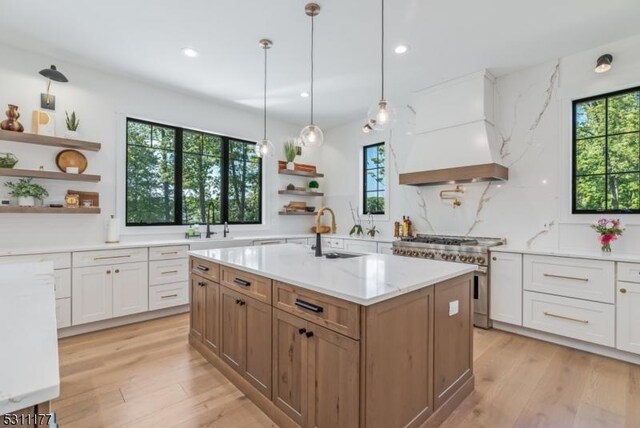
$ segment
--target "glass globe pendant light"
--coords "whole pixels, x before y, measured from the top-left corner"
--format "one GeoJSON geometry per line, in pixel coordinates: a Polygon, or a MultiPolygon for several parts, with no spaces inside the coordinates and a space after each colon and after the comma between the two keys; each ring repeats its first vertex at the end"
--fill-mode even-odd
{"type": "Polygon", "coordinates": [[[323,131],[314,122],[314,17],[318,15],[320,11],[320,6],[315,3],[310,3],[305,6],[305,14],[311,17],[311,84],[310,95],[311,107],[310,124],[303,128],[300,134],[300,138],[303,145],[307,147],[317,147],[323,144],[324,136],[323,131]]]}
{"type": "Polygon", "coordinates": [[[384,88],[385,90],[384,63],[384,32],[385,28],[384,21],[384,0],[381,0],[381,20],[382,24],[381,29],[381,98],[377,103],[368,110],[367,117],[367,123],[363,129],[363,130],[368,129],[365,133],[370,131],[367,126],[376,131],[383,131],[391,129],[395,124],[397,117],[395,109],[391,103],[385,99],[384,88]]]}
{"type": "Polygon", "coordinates": [[[263,139],[255,145],[254,149],[257,156],[262,158],[273,156],[274,147],[271,141],[267,139],[267,50],[272,47],[272,41],[265,39],[261,39],[259,43],[264,52],[264,84],[263,125],[263,139]]]}

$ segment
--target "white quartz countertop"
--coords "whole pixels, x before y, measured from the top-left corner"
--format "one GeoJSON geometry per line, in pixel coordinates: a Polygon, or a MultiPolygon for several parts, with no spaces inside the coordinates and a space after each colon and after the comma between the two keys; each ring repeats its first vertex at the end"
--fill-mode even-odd
{"type": "Polygon", "coordinates": [[[578,250],[543,249],[529,249],[516,247],[502,246],[490,247],[490,252],[501,252],[525,254],[538,255],[545,255],[561,257],[577,258],[625,262],[635,262],[640,263],[640,252],[636,254],[630,253],[619,253],[614,250],[610,253],[604,253],[600,251],[578,250]]]}
{"type": "Polygon", "coordinates": [[[54,285],[53,262],[0,265],[0,415],[13,412],[50,400],[59,396],[60,387],[54,285]]]}
{"type": "MultiPolygon", "coordinates": [[[[404,257],[382,254],[369,254],[347,259],[331,259],[315,257],[309,246],[290,244],[281,244],[257,247],[244,247],[190,251],[191,255],[256,274],[366,306],[379,302],[474,271],[478,266],[465,264],[404,257]]],[[[328,248],[325,253],[335,251],[328,248]]]]}

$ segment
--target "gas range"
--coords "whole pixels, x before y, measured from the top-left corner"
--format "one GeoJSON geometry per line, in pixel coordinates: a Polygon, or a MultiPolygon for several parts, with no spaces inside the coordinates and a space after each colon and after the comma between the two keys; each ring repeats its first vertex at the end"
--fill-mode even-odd
{"type": "Polygon", "coordinates": [[[478,266],[487,268],[488,264],[488,249],[491,247],[505,244],[507,240],[499,238],[471,237],[433,235],[419,234],[414,237],[406,237],[393,243],[393,254],[414,257],[458,262],[478,265],[478,266]]]}

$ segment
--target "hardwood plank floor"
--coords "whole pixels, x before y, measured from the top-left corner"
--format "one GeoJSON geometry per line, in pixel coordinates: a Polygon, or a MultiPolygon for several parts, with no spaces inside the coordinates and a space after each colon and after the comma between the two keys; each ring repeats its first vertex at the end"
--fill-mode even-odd
{"type": "MultiPolygon", "coordinates": [[[[184,314],[60,340],[61,397],[52,403],[53,410],[57,412],[60,425],[66,428],[85,427],[274,427],[274,423],[187,344],[188,316],[184,314]]],[[[476,389],[444,423],[442,427],[640,427],[640,367],[630,364],[495,330],[476,330],[474,338],[476,389]]]]}

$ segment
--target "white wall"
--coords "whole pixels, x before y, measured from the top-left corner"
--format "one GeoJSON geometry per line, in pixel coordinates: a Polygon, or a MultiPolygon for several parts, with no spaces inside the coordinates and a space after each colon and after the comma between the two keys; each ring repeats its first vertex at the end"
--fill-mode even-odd
{"type": "MultiPolygon", "coordinates": [[[[53,83],[51,92],[56,96],[56,121],[57,135],[64,135],[64,110],[76,111],[81,122],[79,130],[82,138],[103,143],[101,152],[85,152],[89,162],[87,173],[102,175],[102,180],[99,184],[34,180],[46,187],[50,194],[49,202],[62,201],[67,189],[99,191],[102,215],[44,215],[2,214],[0,218],[0,248],[4,249],[77,243],[99,243],[105,239],[105,223],[109,215],[117,212],[117,207],[123,203],[124,196],[116,192],[117,182],[124,177],[116,175],[118,161],[122,165],[125,140],[123,121],[126,115],[253,140],[262,139],[262,115],[228,107],[169,90],[78,66],[44,56],[25,52],[0,45],[0,106],[5,106],[10,103],[18,105],[22,116],[21,120],[27,132],[31,131],[31,112],[39,107],[40,93],[46,91],[46,80],[37,72],[53,63],[71,80],[67,84],[53,83]]],[[[287,203],[287,198],[278,196],[277,190],[291,180],[277,174],[277,159],[282,157],[282,141],[289,136],[298,136],[299,126],[270,120],[269,125],[269,137],[276,145],[276,155],[265,163],[264,226],[232,226],[232,232],[286,233],[307,231],[312,222],[309,218],[283,217],[277,215],[278,208],[287,203]]],[[[26,145],[0,141],[0,152],[13,152],[20,160],[16,168],[36,169],[42,165],[47,170],[57,170],[54,157],[61,149],[32,145],[26,145]]],[[[185,228],[127,229],[125,239],[131,240],[139,238],[138,233],[149,234],[159,239],[180,237],[185,228]]],[[[313,151],[308,148],[298,161],[312,163],[313,151]]],[[[0,196],[7,197],[6,179],[0,179],[0,196]]]]}
{"type": "MultiPolygon", "coordinates": [[[[329,195],[325,201],[337,211],[340,232],[348,232],[352,223],[348,202],[357,205],[360,199],[358,186],[359,154],[362,145],[385,140],[388,144],[390,217],[376,222],[386,238],[393,234],[393,221],[409,214],[418,232],[483,236],[505,236],[513,245],[554,248],[599,249],[596,235],[587,225],[599,216],[571,215],[571,100],[640,85],[640,37],[635,37],[496,78],[495,118],[499,139],[496,144],[505,165],[510,168],[510,180],[505,183],[480,183],[466,184],[462,207],[453,209],[452,204],[439,200],[439,191],[452,186],[399,186],[398,173],[403,172],[411,148],[415,117],[410,100],[395,100],[399,113],[399,122],[390,134],[364,134],[360,131],[366,113],[363,108],[363,120],[327,131],[322,156],[322,165],[327,175],[325,190],[329,195]],[[614,54],[614,66],[610,72],[599,75],[593,71],[597,57],[604,53],[614,54]]],[[[621,216],[628,227],[627,234],[615,243],[616,251],[640,252],[640,216],[621,216]]]]}

